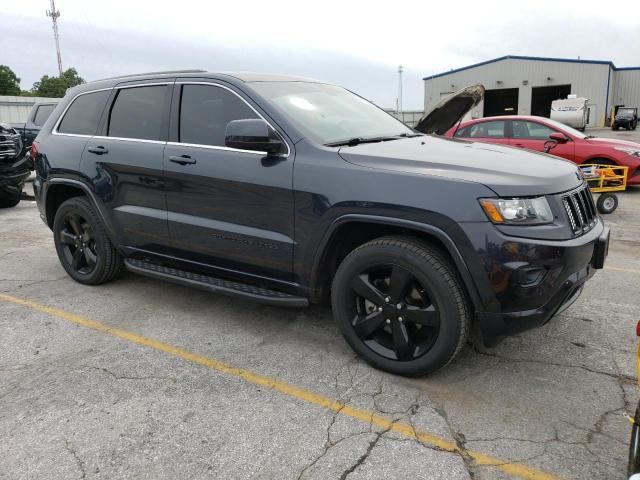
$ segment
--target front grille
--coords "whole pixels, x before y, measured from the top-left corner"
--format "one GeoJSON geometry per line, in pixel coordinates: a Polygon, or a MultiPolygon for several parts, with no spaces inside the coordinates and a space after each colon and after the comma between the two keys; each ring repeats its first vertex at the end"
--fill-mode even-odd
{"type": "Polygon", "coordinates": [[[576,235],[580,235],[588,231],[595,226],[597,219],[597,213],[595,204],[591,193],[588,186],[584,185],[578,189],[562,197],[562,203],[567,213],[572,231],[576,235]]]}

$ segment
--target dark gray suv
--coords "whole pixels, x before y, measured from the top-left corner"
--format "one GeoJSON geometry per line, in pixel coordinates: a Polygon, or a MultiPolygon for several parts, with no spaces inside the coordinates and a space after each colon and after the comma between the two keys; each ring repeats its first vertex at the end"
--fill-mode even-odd
{"type": "MultiPolygon", "coordinates": [[[[150,74],[97,81],[71,89],[43,127],[32,147],[37,175],[34,186],[41,217],[52,230],[61,265],[78,282],[95,285],[114,279],[123,268],[156,278],[275,305],[298,307],[331,301],[336,322],[350,346],[375,367],[403,375],[423,375],[448,364],[461,349],[471,329],[489,345],[506,335],[542,325],[577,298],[584,284],[605,261],[609,233],[598,216],[591,195],[576,166],[563,160],[522,150],[429,135],[410,129],[377,107],[343,88],[308,79],[252,74],[217,74],[197,71],[150,74]]],[[[482,87],[464,90],[423,119],[418,128],[428,133],[445,131],[482,97],[482,87]]]]}

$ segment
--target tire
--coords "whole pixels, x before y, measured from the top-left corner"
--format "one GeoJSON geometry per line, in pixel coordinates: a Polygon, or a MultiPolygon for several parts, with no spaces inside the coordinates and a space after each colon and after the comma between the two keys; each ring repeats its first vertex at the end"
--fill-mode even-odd
{"type": "Polygon", "coordinates": [[[21,194],[12,194],[5,192],[0,192],[0,208],[8,208],[15,207],[20,202],[21,198],[21,194]]]}
{"type": "Polygon", "coordinates": [[[618,205],[618,196],[614,193],[602,193],[598,198],[596,204],[597,209],[599,213],[604,214],[609,214],[615,211],[618,205]]]}
{"type": "Polygon", "coordinates": [[[334,318],[349,345],[373,367],[392,373],[410,377],[423,376],[444,367],[454,359],[465,343],[470,327],[470,312],[465,292],[453,265],[441,252],[427,243],[415,238],[394,236],[375,239],[355,249],[341,262],[333,280],[331,293],[334,318]],[[394,288],[396,278],[411,278],[405,282],[405,290],[394,288]],[[396,338],[407,339],[408,348],[396,349],[396,338]],[[371,321],[380,325],[371,333],[363,334],[361,328],[371,328],[371,321]],[[368,301],[373,291],[374,302],[368,301]],[[388,285],[384,276],[389,274],[388,285]],[[364,291],[369,297],[361,296],[364,291]]]}
{"type": "Polygon", "coordinates": [[[634,422],[632,426],[631,437],[630,441],[627,471],[627,475],[630,476],[636,473],[640,473],[640,402],[636,409],[634,417],[634,422]]]}
{"type": "Polygon", "coordinates": [[[96,212],[93,206],[86,197],[74,197],[62,203],[55,214],[53,229],[55,247],[60,261],[69,276],[80,283],[88,285],[99,285],[110,281],[117,277],[123,268],[123,259],[113,246],[107,235],[103,222],[96,212]]]}

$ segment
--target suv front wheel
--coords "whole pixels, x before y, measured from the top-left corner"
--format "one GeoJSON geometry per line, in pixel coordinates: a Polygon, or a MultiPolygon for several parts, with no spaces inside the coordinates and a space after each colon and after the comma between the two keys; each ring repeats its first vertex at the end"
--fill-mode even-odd
{"type": "Polygon", "coordinates": [[[334,318],[350,346],[374,367],[393,373],[408,376],[421,376],[441,368],[450,362],[463,347],[469,331],[470,315],[465,295],[451,262],[438,250],[427,243],[414,238],[396,237],[383,237],[369,242],[357,248],[342,261],[332,282],[332,302],[334,318]]]}
{"type": "Polygon", "coordinates": [[[62,266],[73,279],[80,283],[90,285],[96,285],[108,282],[117,276],[121,271],[123,262],[121,255],[117,252],[108,238],[102,221],[86,197],[74,197],[62,203],[55,214],[53,229],[55,247],[62,266]]]}

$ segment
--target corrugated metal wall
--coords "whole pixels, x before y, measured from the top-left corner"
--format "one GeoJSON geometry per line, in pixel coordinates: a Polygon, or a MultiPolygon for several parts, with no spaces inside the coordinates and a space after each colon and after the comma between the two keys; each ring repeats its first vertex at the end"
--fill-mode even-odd
{"type": "MultiPolygon", "coordinates": [[[[612,71],[611,84],[608,85],[608,76],[610,68],[609,64],[600,64],[557,62],[545,60],[529,60],[509,58],[430,79],[425,80],[425,111],[429,110],[445,95],[470,85],[480,83],[488,89],[505,88],[519,88],[518,112],[513,112],[522,115],[530,115],[532,87],[571,84],[572,93],[588,98],[591,111],[590,126],[603,126],[606,113],[607,87],[613,90],[614,75],[619,72],[612,71]]],[[[483,113],[482,103],[473,110],[472,116],[481,117],[483,113]]]]}
{"type": "Polygon", "coordinates": [[[615,72],[616,78],[613,97],[610,103],[611,106],[622,105],[640,108],[640,67],[639,69],[627,70],[619,70],[615,72]]]}
{"type": "Polygon", "coordinates": [[[0,123],[25,123],[28,115],[31,110],[32,106],[36,103],[48,101],[59,101],[62,99],[56,98],[34,97],[10,96],[0,96],[0,123]]]}

